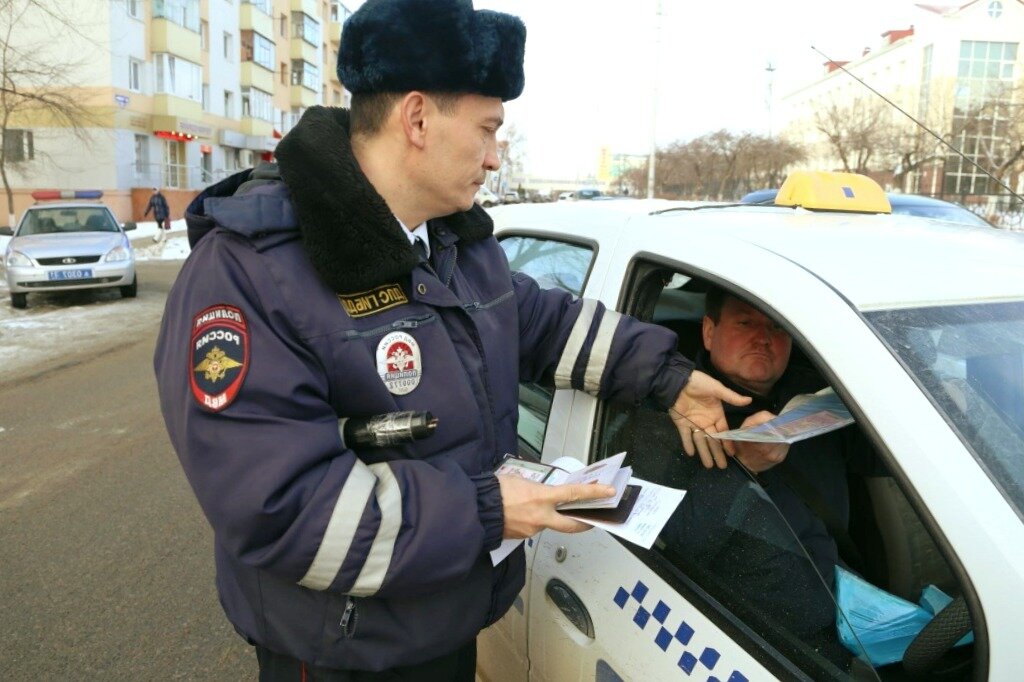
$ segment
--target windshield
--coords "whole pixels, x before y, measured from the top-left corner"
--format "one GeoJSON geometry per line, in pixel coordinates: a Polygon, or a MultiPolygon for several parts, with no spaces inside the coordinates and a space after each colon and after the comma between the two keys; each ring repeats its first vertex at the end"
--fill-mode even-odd
{"type": "Polygon", "coordinates": [[[968,209],[952,206],[904,205],[900,205],[893,203],[892,208],[893,213],[938,219],[972,225],[991,227],[989,223],[968,209]]]}
{"type": "Polygon", "coordinates": [[[81,232],[118,232],[119,228],[108,210],[101,206],[86,206],[84,207],[59,207],[35,209],[28,211],[18,231],[17,236],[81,232]]]}
{"type": "Polygon", "coordinates": [[[962,439],[983,465],[989,476],[1020,514],[1024,517],[1024,301],[948,306],[867,313],[867,318],[919,380],[962,439]]]}

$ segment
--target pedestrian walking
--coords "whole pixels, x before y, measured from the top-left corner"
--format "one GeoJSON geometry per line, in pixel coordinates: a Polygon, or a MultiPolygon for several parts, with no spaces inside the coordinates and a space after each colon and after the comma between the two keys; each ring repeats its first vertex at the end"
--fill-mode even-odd
{"type": "Polygon", "coordinates": [[[154,187],[143,217],[147,217],[152,210],[157,226],[157,232],[153,239],[154,242],[162,242],[164,238],[165,232],[170,230],[170,226],[169,207],[165,197],[158,188],[154,187]]]}
{"type": "MultiPolygon", "coordinates": [[[[255,648],[262,680],[474,680],[477,633],[506,613],[525,582],[523,546],[494,566],[489,554],[505,538],[526,538],[546,528],[575,533],[589,528],[556,512],[556,504],[612,495],[607,485],[552,486],[494,473],[505,454],[517,452],[518,382],[543,381],[616,401],[654,400],[708,431],[727,428],[721,401],[747,402],[676,353],[676,334],[558,290],[543,290],[528,275],[511,272],[487,211],[473,203],[475,192],[498,166],[497,137],[507,102],[522,93],[525,26],[516,16],[473,8],[471,0],[368,0],[346,22],[338,62],[338,77],[353,94],[351,110],[313,106],[276,147],[278,162],[243,171],[201,192],[185,212],[192,251],[168,297],[154,359],[161,406],[172,443],[214,533],[219,599],[233,625],[255,648]],[[345,441],[348,420],[404,411],[430,411],[438,421],[428,439],[396,438],[377,448],[345,441]]],[[[717,440],[691,437],[683,447],[720,448],[717,440]]]]}

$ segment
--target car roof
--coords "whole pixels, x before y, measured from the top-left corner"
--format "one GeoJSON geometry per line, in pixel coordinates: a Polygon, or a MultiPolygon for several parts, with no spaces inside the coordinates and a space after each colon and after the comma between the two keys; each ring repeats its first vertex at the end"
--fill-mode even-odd
{"type": "Polygon", "coordinates": [[[789,261],[810,272],[863,311],[967,302],[1024,300],[1024,278],[1020,277],[1020,263],[1024,261],[1024,235],[924,218],[900,215],[822,212],[766,206],[734,206],[705,210],[674,210],[645,216],[651,205],[644,201],[587,204],[510,206],[494,214],[497,229],[524,228],[576,236],[581,240],[596,239],[605,246],[618,242],[628,245],[629,239],[658,242],[657,254],[686,261],[687,244],[699,239],[724,255],[741,248],[761,252],[766,268],[789,261]]]}

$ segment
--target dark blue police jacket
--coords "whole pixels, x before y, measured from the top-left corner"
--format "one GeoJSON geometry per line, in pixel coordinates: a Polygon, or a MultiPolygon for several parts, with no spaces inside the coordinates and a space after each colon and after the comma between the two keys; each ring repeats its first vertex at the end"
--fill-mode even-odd
{"type": "Polygon", "coordinates": [[[482,208],[429,222],[431,262],[422,262],[384,202],[359,170],[348,144],[347,111],[312,108],[277,149],[281,175],[272,167],[242,173],[209,188],[194,201],[186,214],[192,250],[168,298],[154,359],[161,405],[170,438],[214,534],[219,596],[230,621],[247,640],[319,666],[374,671],[421,662],[455,650],[505,613],[523,584],[524,558],[521,549],[494,568],[488,555],[504,534],[501,495],[493,470],[504,454],[517,451],[517,382],[552,378],[557,387],[580,389],[604,398],[633,401],[651,397],[667,407],[687,380],[693,365],[676,353],[675,334],[607,311],[600,303],[541,288],[528,276],[512,273],[482,208]],[[428,440],[354,452],[343,443],[338,420],[402,410],[430,410],[440,421],[428,440]]]}

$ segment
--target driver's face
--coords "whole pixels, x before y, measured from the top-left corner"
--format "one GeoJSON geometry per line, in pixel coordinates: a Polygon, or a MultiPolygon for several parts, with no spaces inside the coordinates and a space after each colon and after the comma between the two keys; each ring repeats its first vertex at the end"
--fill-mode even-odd
{"type": "Polygon", "coordinates": [[[705,315],[703,323],[703,340],[713,365],[734,383],[762,395],[767,394],[785,370],[791,353],[791,336],[763,313],[743,302],[731,297],[726,297],[718,324],[705,315]]]}

